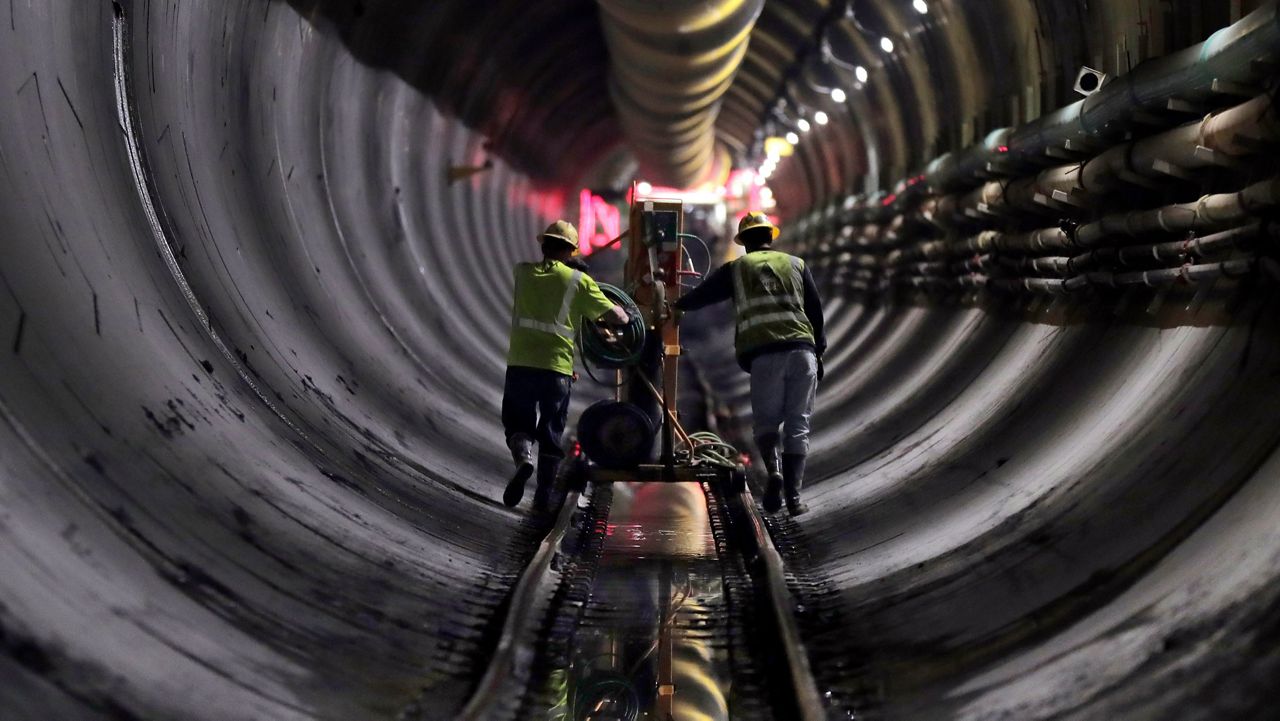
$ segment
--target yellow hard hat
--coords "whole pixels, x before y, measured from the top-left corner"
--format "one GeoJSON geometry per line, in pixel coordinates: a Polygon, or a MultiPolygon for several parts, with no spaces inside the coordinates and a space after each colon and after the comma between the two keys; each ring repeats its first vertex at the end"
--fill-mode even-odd
{"type": "Polygon", "coordinates": [[[756,228],[766,228],[770,229],[772,239],[776,239],[780,233],[780,229],[771,222],[765,213],[758,211],[748,212],[740,221],[738,231],[734,238],[735,243],[742,245],[743,243],[741,237],[743,233],[756,228]]]}
{"type": "Polygon", "coordinates": [[[547,238],[554,238],[563,241],[571,246],[576,250],[579,248],[579,242],[578,233],[575,227],[569,222],[562,220],[557,220],[549,226],[539,237],[540,243],[547,238]]]}

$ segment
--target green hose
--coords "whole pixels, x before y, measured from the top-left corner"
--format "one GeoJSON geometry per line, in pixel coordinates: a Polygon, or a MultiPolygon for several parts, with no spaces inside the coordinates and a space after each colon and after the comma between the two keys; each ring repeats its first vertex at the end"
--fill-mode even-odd
{"type": "Polygon", "coordinates": [[[610,369],[622,369],[633,365],[640,361],[646,338],[646,331],[644,319],[638,307],[628,294],[615,286],[600,282],[599,287],[607,298],[624,309],[629,318],[628,323],[622,326],[613,326],[608,329],[613,333],[613,340],[607,338],[600,324],[585,319],[579,324],[578,341],[584,364],[610,369]]]}

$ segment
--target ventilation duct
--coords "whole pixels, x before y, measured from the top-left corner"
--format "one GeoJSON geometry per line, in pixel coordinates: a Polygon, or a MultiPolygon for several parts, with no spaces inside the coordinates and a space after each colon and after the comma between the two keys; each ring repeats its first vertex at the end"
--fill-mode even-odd
{"type": "Polygon", "coordinates": [[[717,158],[714,128],[722,96],[730,87],[748,47],[749,35],[763,7],[763,0],[668,0],[660,3],[647,0],[600,0],[602,22],[611,58],[610,91],[627,138],[639,162],[641,175],[655,183],[686,188],[714,174],[717,158]]]}

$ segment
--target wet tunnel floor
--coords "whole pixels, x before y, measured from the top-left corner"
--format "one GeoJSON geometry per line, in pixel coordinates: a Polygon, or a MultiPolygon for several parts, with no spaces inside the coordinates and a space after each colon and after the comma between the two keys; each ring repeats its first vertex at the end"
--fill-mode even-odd
{"type": "Polygon", "coordinates": [[[772,719],[749,647],[751,581],[740,556],[726,543],[719,503],[697,483],[614,483],[611,504],[606,520],[597,526],[599,555],[588,592],[559,663],[543,658],[539,662],[557,667],[542,674],[546,687],[526,709],[528,718],[601,721],[687,719],[772,719]]]}

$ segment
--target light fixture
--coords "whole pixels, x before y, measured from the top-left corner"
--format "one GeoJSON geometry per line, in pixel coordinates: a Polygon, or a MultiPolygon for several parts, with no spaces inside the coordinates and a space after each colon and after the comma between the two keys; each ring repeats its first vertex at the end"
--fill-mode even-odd
{"type": "Polygon", "coordinates": [[[886,36],[881,38],[880,45],[883,51],[887,53],[892,53],[895,47],[894,43],[890,38],[886,36]]]}
{"type": "Polygon", "coordinates": [[[639,195],[649,195],[652,191],[652,185],[648,182],[642,181],[637,184],[636,190],[639,195]]]}
{"type": "Polygon", "coordinates": [[[756,175],[754,182],[756,186],[764,186],[766,182],[765,176],[761,175],[756,175]]]}
{"type": "Polygon", "coordinates": [[[831,95],[832,100],[837,103],[844,103],[847,97],[845,92],[840,88],[836,88],[832,90],[831,95]]]}
{"type": "Polygon", "coordinates": [[[928,6],[925,0],[914,0],[913,6],[916,11],[921,14],[927,14],[929,10],[928,6]]]}
{"type": "Polygon", "coordinates": [[[798,144],[799,140],[799,136],[794,132],[788,132],[785,136],[786,140],[793,145],[798,144]]]}
{"type": "Polygon", "coordinates": [[[817,111],[814,115],[814,119],[819,125],[823,125],[827,124],[828,120],[827,114],[823,111],[817,111]]]}
{"type": "Polygon", "coordinates": [[[855,69],[855,75],[857,79],[860,83],[866,83],[869,77],[868,70],[863,66],[857,66],[855,69]]]}
{"type": "MultiPolygon", "coordinates": [[[[762,187],[759,193],[760,197],[767,200],[773,198],[773,191],[768,187],[762,187]]],[[[763,182],[757,184],[764,186],[763,182]]]]}
{"type": "Polygon", "coordinates": [[[811,128],[810,124],[805,118],[801,118],[797,120],[797,127],[803,132],[808,132],[811,128]]]}

